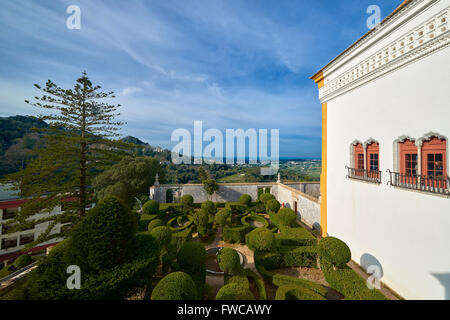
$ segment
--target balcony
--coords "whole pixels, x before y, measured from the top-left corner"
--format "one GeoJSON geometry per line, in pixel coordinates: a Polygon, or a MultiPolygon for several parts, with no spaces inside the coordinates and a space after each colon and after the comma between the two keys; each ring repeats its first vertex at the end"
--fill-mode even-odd
{"type": "Polygon", "coordinates": [[[442,195],[446,196],[450,196],[450,181],[449,177],[435,176],[408,175],[390,171],[391,170],[387,170],[390,176],[389,185],[396,187],[430,193],[442,195]]]}
{"type": "Polygon", "coordinates": [[[357,180],[363,181],[371,183],[381,184],[381,171],[369,171],[364,169],[350,168],[346,166],[346,168],[348,171],[347,178],[357,180]]]}

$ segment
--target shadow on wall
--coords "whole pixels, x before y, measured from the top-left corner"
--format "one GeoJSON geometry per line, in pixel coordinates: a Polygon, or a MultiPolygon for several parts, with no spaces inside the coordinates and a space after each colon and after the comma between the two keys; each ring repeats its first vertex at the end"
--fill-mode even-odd
{"type": "Polygon", "coordinates": [[[445,298],[446,300],[450,300],[450,273],[432,273],[432,277],[433,276],[437,279],[438,279],[441,284],[445,289],[445,298]]]}
{"type": "Polygon", "coordinates": [[[367,273],[371,274],[375,272],[379,277],[380,280],[383,276],[383,269],[381,263],[373,255],[366,253],[365,253],[361,256],[360,261],[360,265],[367,273]]]}
{"type": "MultiPolygon", "coordinates": [[[[244,193],[241,193],[230,188],[224,188],[221,186],[218,191],[217,190],[213,197],[214,200],[218,201],[218,197],[220,197],[223,202],[225,198],[229,202],[236,202],[240,200],[240,196],[244,193]]],[[[254,201],[253,196],[252,199],[254,201]]]]}

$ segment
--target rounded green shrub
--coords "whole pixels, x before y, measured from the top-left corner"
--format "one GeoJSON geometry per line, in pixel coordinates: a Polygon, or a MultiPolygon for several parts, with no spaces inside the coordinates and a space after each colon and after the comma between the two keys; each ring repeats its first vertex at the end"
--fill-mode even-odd
{"type": "Polygon", "coordinates": [[[160,226],[164,226],[164,222],[160,219],[155,219],[151,221],[150,221],[148,225],[148,231],[152,231],[155,228],[160,226]]]}
{"type": "Polygon", "coordinates": [[[250,195],[246,194],[244,194],[240,196],[240,203],[243,205],[248,206],[250,205],[252,200],[250,195]]]}
{"type": "Polygon", "coordinates": [[[159,281],[159,282],[152,291],[151,300],[191,300],[197,296],[197,290],[194,282],[188,274],[184,272],[174,272],[169,274],[159,281]]]}
{"type": "Polygon", "coordinates": [[[281,206],[279,202],[277,200],[273,199],[266,201],[265,206],[266,204],[266,210],[269,212],[277,212],[279,211],[281,206]]]}
{"type": "Polygon", "coordinates": [[[142,209],[145,214],[158,214],[159,212],[159,203],[155,200],[149,200],[143,205],[142,209]]]}
{"type": "Polygon", "coordinates": [[[194,201],[193,196],[188,194],[184,195],[183,195],[181,199],[181,203],[182,205],[190,208],[193,207],[194,201]]]}
{"type": "Polygon", "coordinates": [[[241,285],[237,283],[229,283],[221,288],[218,292],[216,296],[216,300],[255,300],[255,298],[249,288],[245,286],[241,285]]]}
{"type": "Polygon", "coordinates": [[[217,261],[221,270],[227,274],[237,274],[241,267],[239,253],[238,255],[237,251],[231,248],[222,248],[219,252],[217,256],[217,261]]]}
{"type": "Polygon", "coordinates": [[[288,226],[294,226],[297,218],[296,214],[292,209],[288,208],[281,208],[276,215],[277,219],[277,220],[281,225],[288,226]]]}
{"type": "Polygon", "coordinates": [[[327,237],[321,239],[319,243],[319,252],[321,257],[332,264],[336,267],[342,267],[351,260],[351,252],[349,247],[341,240],[334,237],[327,237]]]}
{"type": "Polygon", "coordinates": [[[88,211],[86,215],[79,223],[75,225],[71,231],[71,235],[68,239],[67,259],[72,262],[70,264],[78,265],[85,274],[115,267],[126,262],[134,252],[135,235],[138,228],[138,222],[128,206],[120,200],[114,197],[110,197],[98,202],[95,207],[88,211]]]}
{"type": "Polygon", "coordinates": [[[208,200],[203,203],[202,202],[201,208],[209,214],[215,215],[216,213],[216,209],[215,204],[211,201],[208,200]]]}
{"type": "Polygon", "coordinates": [[[165,246],[169,245],[172,239],[172,233],[169,227],[165,226],[158,226],[160,227],[155,227],[150,233],[152,237],[154,237],[157,242],[160,246],[165,246]]]}
{"type": "Polygon", "coordinates": [[[272,194],[268,193],[263,193],[259,198],[260,201],[264,203],[265,203],[270,200],[276,200],[274,196],[272,194]]]}
{"type": "Polygon", "coordinates": [[[224,208],[220,210],[218,210],[220,211],[216,214],[215,219],[216,224],[223,226],[225,225],[227,220],[231,215],[231,210],[228,208],[224,208]]]}
{"type": "Polygon", "coordinates": [[[254,251],[268,251],[272,249],[274,245],[275,241],[275,236],[272,232],[265,228],[257,228],[246,235],[246,243],[249,248],[254,251]]]}
{"type": "Polygon", "coordinates": [[[27,254],[23,254],[14,260],[13,265],[16,269],[20,269],[32,263],[33,262],[33,258],[29,255],[27,254]]]}

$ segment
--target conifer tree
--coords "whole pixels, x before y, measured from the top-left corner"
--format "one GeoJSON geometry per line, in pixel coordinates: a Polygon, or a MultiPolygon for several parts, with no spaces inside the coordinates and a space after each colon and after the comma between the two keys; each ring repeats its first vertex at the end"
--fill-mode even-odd
{"type": "Polygon", "coordinates": [[[63,232],[59,234],[55,233],[59,225],[67,223],[68,228],[61,228],[67,230],[86,214],[87,209],[91,206],[94,200],[92,181],[95,176],[120,160],[131,145],[114,139],[118,136],[118,131],[123,123],[115,120],[120,114],[116,112],[120,105],[113,105],[100,100],[105,99],[109,100],[115,97],[113,92],[100,92],[101,87],[93,85],[85,71],[77,81],[73,89],[63,89],[48,79],[44,87],[35,84],[36,89],[43,91],[43,95],[35,98],[35,102],[24,101],[33,106],[47,111],[38,118],[49,123],[48,128],[35,129],[44,134],[44,141],[43,146],[35,150],[35,157],[27,163],[27,167],[16,173],[7,176],[6,180],[12,184],[22,198],[27,199],[26,203],[21,206],[21,210],[9,224],[13,226],[13,231],[32,229],[36,224],[47,223],[48,227],[35,241],[26,247],[30,247],[56,237],[65,236],[63,232]],[[56,215],[51,213],[57,206],[62,206],[64,213],[56,215]],[[41,215],[34,216],[36,213],[45,213],[41,215]]]}

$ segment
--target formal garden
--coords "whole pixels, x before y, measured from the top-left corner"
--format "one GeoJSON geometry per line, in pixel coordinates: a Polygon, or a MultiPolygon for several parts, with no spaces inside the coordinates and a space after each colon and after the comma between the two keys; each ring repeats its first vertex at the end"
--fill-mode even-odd
{"type": "Polygon", "coordinates": [[[317,236],[298,223],[294,210],[282,207],[272,194],[260,193],[259,198],[253,201],[249,195],[241,195],[240,202],[222,203],[214,203],[210,201],[195,204],[191,195],[183,196],[180,203],[170,204],[160,204],[152,200],[144,204],[140,222],[141,233],[150,235],[156,239],[161,248],[158,267],[152,280],[152,291],[149,295],[152,300],[204,299],[231,300],[284,300],[288,299],[301,300],[374,300],[387,299],[380,291],[367,289],[366,281],[347,265],[351,258],[351,252],[345,243],[336,238],[329,237],[318,240],[317,236]]]}
{"type": "MultiPolygon", "coordinates": [[[[365,280],[346,264],[351,260],[351,251],[344,242],[332,237],[320,238],[298,223],[294,210],[283,208],[271,193],[260,192],[258,199],[253,199],[248,195],[242,195],[239,202],[219,203],[210,202],[194,203],[191,195],[184,195],[179,203],[159,203],[153,200],[147,201],[140,210],[132,210],[122,200],[112,197],[101,200],[71,232],[68,237],[53,248],[48,256],[40,258],[38,267],[8,293],[0,295],[0,299],[55,299],[86,300],[109,299],[154,300],[190,300],[194,299],[215,300],[343,300],[377,300],[386,298],[380,291],[368,289],[365,280]],[[75,291],[67,288],[67,266],[78,266],[81,272],[81,287],[75,291]]],[[[14,267],[19,267],[20,259],[14,267]]]]}

